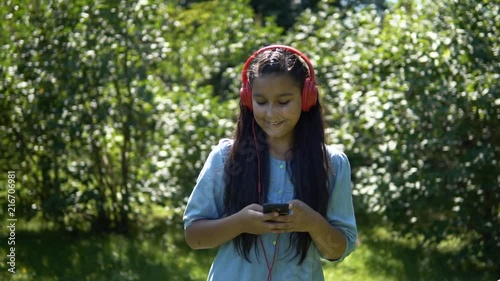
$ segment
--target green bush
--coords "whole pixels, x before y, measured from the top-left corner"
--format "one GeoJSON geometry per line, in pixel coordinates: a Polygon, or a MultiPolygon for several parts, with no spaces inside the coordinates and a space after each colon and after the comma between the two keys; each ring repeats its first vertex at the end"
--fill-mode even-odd
{"type": "Polygon", "coordinates": [[[495,249],[500,245],[499,232],[500,141],[499,44],[498,33],[500,18],[497,6],[487,1],[448,1],[432,2],[420,1],[397,6],[381,16],[373,6],[357,11],[343,12],[324,3],[316,14],[305,13],[289,37],[289,42],[308,50],[317,65],[328,114],[329,133],[332,140],[343,145],[352,162],[357,212],[362,216],[367,213],[379,215],[402,235],[412,235],[422,238],[425,245],[434,246],[449,237],[460,237],[464,241],[461,253],[453,263],[475,263],[490,269],[494,268],[495,249]]]}
{"type": "Polygon", "coordinates": [[[148,212],[150,203],[167,206],[178,215],[195,181],[203,160],[218,138],[229,135],[236,106],[236,95],[227,93],[228,86],[236,89],[239,63],[258,45],[274,40],[281,30],[273,25],[254,27],[252,10],[245,1],[202,2],[185,9],[170,3],[147,3],[143,1],[96,2],[82,1],[31,4],[26,1],[12,1],[0,8],[0,15],[7,29],[1,37],[0,74],[1,114],[1,170],[16,170],[20,181],[19,199],[24,203],[18,207],[23,216],[31,218],[38,214],[62,227],[83,229],[127,231],[129,222],[142,212],[148,212]]]}

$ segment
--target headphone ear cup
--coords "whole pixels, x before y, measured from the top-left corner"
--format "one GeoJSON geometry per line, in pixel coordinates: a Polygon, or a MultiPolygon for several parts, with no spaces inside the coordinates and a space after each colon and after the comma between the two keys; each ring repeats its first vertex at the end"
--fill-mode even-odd
{"type": "Polygon", "coordinates": [[[305,80],[302,95],[302,103],[301,107],[302,111],[309,111],[311,107],[315,105],[317,103],[318,93],[318,89],[316,85],[311,81],[309,77],[308,76],[305,80]]]}
{"type": "Polygon", "coordinates": [[[247,107],[250,111],[253,111],[252,96],[252,95],[249,83],[247,81],[245,84],[244,82],[240,90],[240,98],[243,105],[247,107]]]}

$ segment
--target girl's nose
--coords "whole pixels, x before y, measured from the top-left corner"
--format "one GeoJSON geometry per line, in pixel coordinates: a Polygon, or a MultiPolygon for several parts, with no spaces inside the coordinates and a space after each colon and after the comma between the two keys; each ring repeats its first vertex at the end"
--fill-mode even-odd
{"type": "Polygon", "coordinates": [[[271,104],[272,103],[269,103],[266,109],[266,116],[268,120],[273,118],[277,112],[277,108],[276,106],[271,104]]]}

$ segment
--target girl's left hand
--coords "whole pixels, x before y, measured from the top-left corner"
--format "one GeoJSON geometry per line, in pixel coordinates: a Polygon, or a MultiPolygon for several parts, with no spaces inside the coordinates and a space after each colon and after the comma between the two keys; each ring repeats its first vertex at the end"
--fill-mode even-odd
{"type": "Polygon", "coordinates": [[[298,232],[310,232],[313,227],[314,227],[316,219],[320,214],[310,207],[305,203],[297,199],[290,201],[289,204],[290,214],[273,218],[274,226],[272,232],[275,233],[298,232]]]}

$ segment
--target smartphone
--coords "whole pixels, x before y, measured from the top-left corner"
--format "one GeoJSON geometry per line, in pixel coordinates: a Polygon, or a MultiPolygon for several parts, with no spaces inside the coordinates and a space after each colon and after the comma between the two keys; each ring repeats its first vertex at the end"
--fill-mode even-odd
{"type": "Polygon", "coordinates": [[[288,215],[289,213],[289,204],[287,203],[278,204],[276,203],[266,203],[264,204],[263,205],[263,213],[279,212],[279,215],[288,215]]]}

